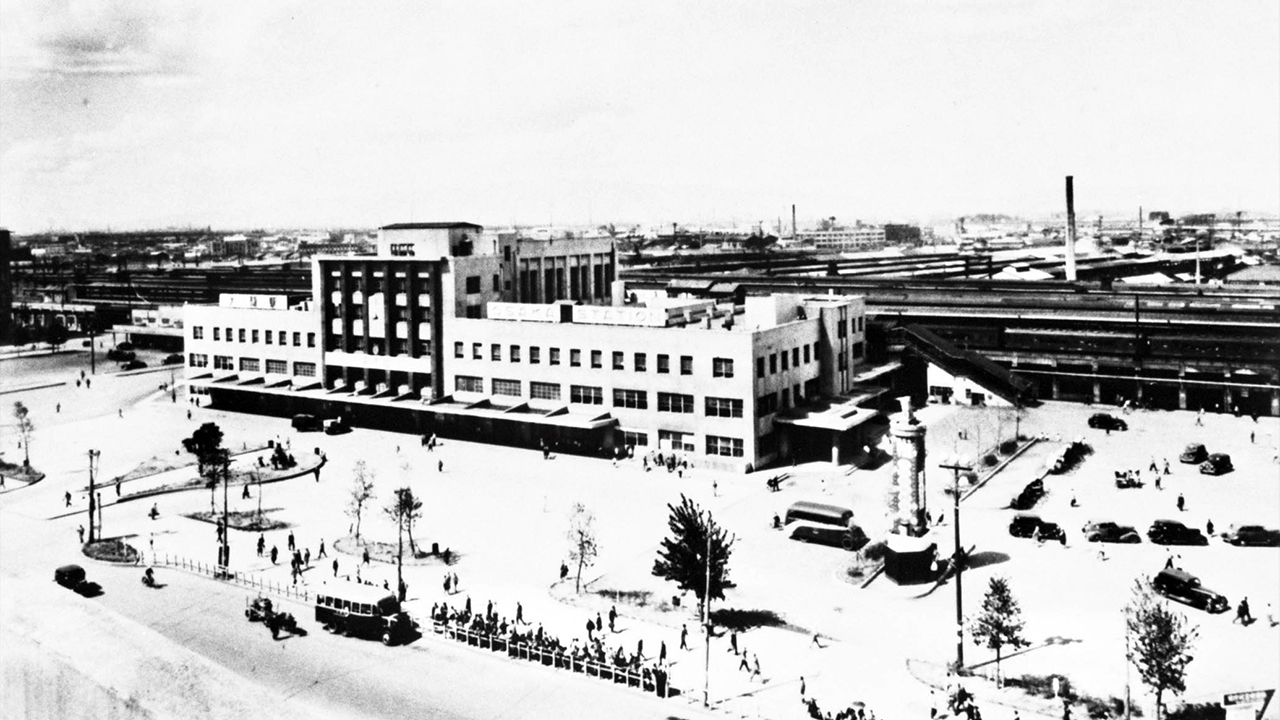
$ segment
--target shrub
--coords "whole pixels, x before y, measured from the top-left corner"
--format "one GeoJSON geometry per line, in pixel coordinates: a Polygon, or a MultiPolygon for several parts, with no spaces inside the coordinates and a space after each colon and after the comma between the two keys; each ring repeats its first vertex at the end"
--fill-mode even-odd
{"type": "Polygon", "coordinates": [[[867,546],[860,551],[863,557],[868,561],[875,562],[883,560],[887,552],[887,546],[885,542],[881,541],[867,546]]]}
{"type": "Polygon", "coordinates": [[[84,553],[91,558],[103,561],[122,563],[138,563],[140,556],[136,549],[119,538],[114,538],[86,544],[83,549],[84,553]]]}
{"type": "Polygon", "coordinates": [[[1059,678],[1059,696],[1073,702],[1078,699],[1072,687],[1069,679],[1061,676],[1053,675],[1023,675],[1018,677],[1006,678],[1004,685],[1011,687],[1018,687],[1031,695],[1052,699],[1054,695],[1053,690],[1053,678],[1059,678]]]}
{"type": "Polygon", "coordinates": [[[711,614],[712,622],[717,626],[736,631],[744,631],[756,627],[780,627],[786,625],[785,621],[773,611],[756,609],[750,610],[742,610],[729,608],[714,610],[711,614]]]}
{"type": "Polygon", "coordinates": [[[986,454],[983,459],[983,463],[988,467],[995,466],[998,462],[998,457],[994,454],[986,454]]]}
{"type": "Polygon", "coordinates": [[[1168,712],[1164,717],[1168,720],[1224,720],[1226,716],[1225,708],[1216,703],[1190,703],[1168,712]]]}
{"type": "Polygon", "coordinates": [[[1018,444],[1015,440],[1006,440],[999,444],[999,452],[1004,455],[1009,455],[1016,451],[1018,444]]]}

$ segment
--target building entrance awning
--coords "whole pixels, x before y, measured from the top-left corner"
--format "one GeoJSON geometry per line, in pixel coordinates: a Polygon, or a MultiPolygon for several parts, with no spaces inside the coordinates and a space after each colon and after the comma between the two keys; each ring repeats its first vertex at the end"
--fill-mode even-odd
{"type": "Polygon", "coordinates": [[[866,423],[880,413],[876,410],[858,407],[859,398],[837,398],[833,401],[822,401],[821,403],[792,409],[785,414],[780,414],[775,418],[774,423],[841,432],[845,432],[866,423]]]}

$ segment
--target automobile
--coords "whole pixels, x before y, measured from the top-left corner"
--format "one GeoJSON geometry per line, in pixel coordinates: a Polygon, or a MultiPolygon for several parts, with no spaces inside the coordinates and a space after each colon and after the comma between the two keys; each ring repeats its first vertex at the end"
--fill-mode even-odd
{"type": "Polygon", "coordinates": [[[1229,455],[1222,453],[1209,454],[1208,458],[1199,465],[1199,473],[1207,475],[1219,475],[1233,471],[1233,466],[1229,455]]]}
{"type": "Polygon", "coordinates": [[[73,564],[68,564],[55,569],[54,577],[54,581],[63,587],[73,590],[79,589],[86,581],[86,574],[84,570],[81,566],[73,564]]]}
{"type": "Polygon", "coordinates": [[[792,522],[787,525],[790,530],[790,538],[801,542],[827,545],[833,547],[841,548],[847,551],[855,551],[866,545],[869,539],[861,529],[855,525],[845,527],[816,522],[800,520],[792,522]]]}
{"type": "Polygon", "coordinates": [[[1091,416],[1088,420],[1088,426],[1092,428],[1108,430],[1116,430],[1123,431],[1127,430],[1127,423],[1121,419],[1105,413],[1098,413],[1091,416]]]}
{"type": "Polygon", "coordinates": [[[1023,538],[1030,538],[1035,536],[1038,528],[1040,539],[1047,541],[1058,541],[1063,539],[1064,533],[1060,526],[1055,523],[1043,520],[1039,516],[1028,513],[1017,513],[1011,521],[1009,527],[1009,532],[1011,536],[1023,538]]]}
{"type": "Polygon", "coordinates": [[[127,341],[124,341],[117,344],[116,348],[123,351],[131,351],[135,350],[135,346],[131,342],[127,341]]]}
{"type": "Polygon", "coordinates": [[[1198,578],[1183,570],[1176,568],[1163,568],[1152,579],[1152,587],[1159,594],[1172,600],[1213,613],[1227,612],[1230,606],[1226,597],[1203,586],[1198,578]]]}
{"type": "Polygon", "coordinates": [[[113,361],[125,362],[134,360],[136,357],[136,353],[131,350],[122,350],[119,346],[108,350],[107,355],[107,359],[113,361]]]}
{"type": "Polygon", "coordinates": [[[130,360],[121,364],[121,371],[128,371],[146,368],[147,364],[142,361],[134,359],[135,360],[130,360]]]}
{"type": "Polygon", "coordinates": [[[1188,464],[1197,464],[1202,462],[1207,459],[1208,454],[1204,445],[1200,443],[1188,443],[1179,457],[1180,462],[1188,464]]]}
{"type": "Polygon", "coordinates": [[[1273,529],[1258,525],[1240,525],[1230,527],[1226,532],[1220,533],[1223,541],[1236,546],[1280,546],[1280,530],[1273,529]]]}
{"type": "Polygon", "coordinates": [[[1019,495],[1008,506],[1016,510],[1028,510],[1035,506],[1044,495],[1043,481],[1037,479],[1032,481],[1026,485],[1019,495]]]}
{"type": "Polygon", "coordinates": [[[1208,540],[1198,528],[1191,528],[1178,521],[1163,519],[1159,519],[1154,521],[1147,533],[1148,539],[1154,543],[1166,545],[1208,545],[1208,540]]]}
{"type": "Polygon", "coordinates": [[[342,418],[338,418],[324,421],[324,433],[327,435],[337,435],[351,432],[351,426],[345,423],[342,418]]]}
{"type": "Polygon", "coordinates": [[[1127,544],[1140,543],[1141,539],[1136,529],[1130,526],[1123,526],[1111,521],[1092,521],[1085,524],[1082,528],[1082,533],[1087,541],[1092,542],[1122,543],[1127,544]]]}
{"type": "Polygon", "coordinates": [[[292,427],[299,432],[304,432],[319,431],[323,429],[323,424],[321,420],[315,416],[310,414],[298,414],[292,417],[292,427]]]}
{"type": "Polygon", "coordinates": [[[176,365],[183,364],[185,360],[184,356],[180,353],[173,353],[166,356],[162,361],[162,365],[176,365]]]}

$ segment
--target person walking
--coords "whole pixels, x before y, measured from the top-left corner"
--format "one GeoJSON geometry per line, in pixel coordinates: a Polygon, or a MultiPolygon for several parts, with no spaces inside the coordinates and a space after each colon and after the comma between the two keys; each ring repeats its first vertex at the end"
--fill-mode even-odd
{"type": "Polygon", "coordinates": [[[262,557],[264,552],[265,544],[265,540],[264,535],[260,534],[256,544],[257,556],[262,557]]]}
{"type": "Polygon", "coordinates": [[[739,654],[738,639],[736,631],[731,631],[730,636],[730,651],[736,656],[739,654]]]}
{"type": "MultiPolygon", "coordinates": [[[[800,686],[799,690],[802,703],[805,701],[806,695],[806,682],[804,676],[800,676],[800,686]]],[[[936,715],[936,708],[931,715],[931,718],[936,715]]]]}
{"type": "Polygon", "coordinates": [[[455,593],[460,591],[460,583],[458,575],[453,572],[452,579],[455,593]]]}
{"type": "Polygon", "coordinates": [[[79,538],[79,541],[82,545],[84,542],[84,536],[85,530],[83,525],[80,524],[77,530],[79,538]]]}
{"type": "Polygon", "coordinates": [[[758,656],[758,652],[753,655],[753,665],[751,675],[751,680],[761,676],[761,669],[758,656]]]}
{"type": "Polygon", "coordinates": [[[1169,459],[1165,458],[1163,460],[1163,474],[1167,476],[1171,474],[1169,459]]]}
{"type": "Polygon", "coordinates": [[[688,634],[687,624],[682,624],[680,639],[680,650],[688,650],[690,649],[687,643],[688,634]]]}
{"type": "Polygon", "coordinates": [[[370,557],[369,552],[367,546],[362,550],[362,565],[370,565],[370,557]]]}
{"type": "Polygon", "coordinates": [[[270,559],[273,564],[274,565],[278,564],[278,548],[273,545],[270,551],[270,559]]]}
{"type": "Polygon", "coordinates": [[[515,622],[517,626],[525,622],[523,616],[523,612],[522,603],[518,601],[516,611],[515,622]]]}
{"type": "Polygon", "coordinates": [[[304,563],[307,568],[311,567],[310,566],[311,552],[309,548],[306,548],[304,554],[304,563]]]}
{"type": "MultiPolygon", "coordinates": [[[[820,634],[815,632],[810,645],[820,648],[818,649],[824,649],[825,647],[820,640],[820,634]]],[[[1038,532],[1038,526],[1037,529],[1038,532]]]]}
{"type": "Polygon", "coordinates": [[[594,632],[596,628],[594,621],[589,617],[589,618],[586,624],[586,629],[588,636],[588,641],[590,642],[594,641],[594,632]]]}
{"type": "Polygon", "coordinates": [[[751,669],[748,660],[748,655],[745,651],[740,654],[740,663],[738,669],[743,670],[750,672],[751,669]]]}
{"type": "Polygon", "coordinates": [[[71,507],[71,495],[69,491],[64,493],[65,507],[71,507]]]}
{"type": "Polygon", "coordinates": [[[338,574],[339,565],[338,561],[335,557],[332,562],[333,576],[336,578],[338,574]]]}
{"type": "Polygon", "coordinates": [[[615,627],[617,616],[616,605],[611,607],[608,617],[609,617],[609,628],[610,632],[616,632],[616,627],[615,627]]]}
{"type": "Polygon", "coordinates": [[[322,558],[327,556],[326,551],[325,545],[325,541],[321,538],[319,545],[319,550],[317,555],[317,559],[322,558]]]}
{"type": "Polygon", "coordinates": [[[1212,537],[1214,534],[1214,524],[1210,518],[1206,523],[1206,532],[1207,536],[1212,537]]]}
{"type": "Polygon", "coordinates": [[[438,472],[442,473],[443,471],[443,460],[439,460],[437,466],[438,472]]]}
{"type": "Polygon", "coordinates": [[[296,549],[295,542],[295,538],[294,534],[291,530],[287,537],[287,546],[289,551],[293,551],[296,549]]]}
{"type": "Polygon", "coordinates": [[[1247,626],[1253,623],[1254,619],[1251,615],[1247,597],[1243,597],[1238,605],[1236,618],[1233,620],[1233,624],[1240,621],[1243,625],[1247,626]]]}
{"type": "Polygon", "coordinates": [[[660,665],[666,662],[667,654],[667,649],[665,644],[665,640],[660,641],[660,649],[658,661],[660,665]]]}
{"type": "Polygon", "coordinates": [[[1176,502],[1177,508],[1179,512],[1183,512],[1185,509],[1185,500],[1184,496],[1180,493],[1178,497],[1176,502]]]}

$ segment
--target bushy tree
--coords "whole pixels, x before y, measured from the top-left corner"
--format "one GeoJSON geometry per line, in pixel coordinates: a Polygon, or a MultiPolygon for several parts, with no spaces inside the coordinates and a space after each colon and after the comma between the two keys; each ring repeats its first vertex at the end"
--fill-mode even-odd
{"type": "Polygon", "coordinates": [[[1020,648],[1029,645],[1022,635],[1024,626],[1019,605],[1012,595],[1006,579],[998,576],[990,578],[987,592],[983,600],[981,613],[970,628],[975,641],[985,642],[985,646],[996,651],[996,677],[999,684],[1002,652],[1005,647],[1020,648]]]}
{"type": "Polygon", "coordinates": [[[1186,669],[1194,657],[1190,654],[1198,635],[1197,628],[1190,626],[1184,616],[1170,609],[1167,602],[1155,595],[1148,580],[1137,580],[1131,600],[1125,609],[1127,629],[1131,642],[1129,660],[1138,670],[1143,682],[1155,691],[1156,707],[1156,720],[1161,720],[1163,709],[1163,696],[1166,691],[1179,694],[1185,691],[1186,669]]]}
{"type": "Polygon", "coordinates": [[[592,565],[598,553],[598,549],[594,527],[594,516],[582,503],[575,503],[570,513],[569,529],[567,535],[570,545],[569,555],[571,560],[577,564],[577,570],[575,582],[575,592],[580,592],[581,584],[581,577],[583,569],[592,565]]]}
{"type": "Polygon", "coordinates": [[[13,414],[16,421],[15,424],[22,439],[22,443],[24,451],[24,467],[30,467],[29,454],[31,435],[35,428],[34,424],[30,417],[29,409],[20,401],[14,403],[13,414]]]}
{"type": "Polygon", "coordinates": [[[708,600],[702,607],[705,613],[710,599],[723,599],[725,590],[736,586],[729,579],[728,562],[735,539],[716,523],[709,512],[703,510],[687,497],[681,494],[681,504],[668,506],[670,513],[668,523],[671,535],[663,540],[652,571],[653,575],[675,582],[681,590],[694,592],[699,601],[708,600]]]}
{"type": "Polygon", "coordinates": [[[369,469],[365,461],[359,459],[355,465],[353,480],[349,493],[349,501],[345,513],[355,521],[355,540],[359,542],[363,512],[366,505],[374,496],[373,482],[375,477],[374,471],[369,469]]]}
{"type": "Polygon", "coordinates": [[[223,433],[216,423],[208,422],[201,425],[192,436],[181,441],[186,451],[197,457],[199,475],[206,480],[206,485],[211,491],[211,512],[216,511],[212,491],[221,477],[225,483],[226,471],[230,462],[230,452],[222,447],[223,433]]]}
{"type": "Polygon", "coordinates": [[[49,326],[45,339],[51,350],[57,350],[61,345],[65,344],[69,336],[68,330],[63,322],[58,319],[54,319],[49,326]]]}

